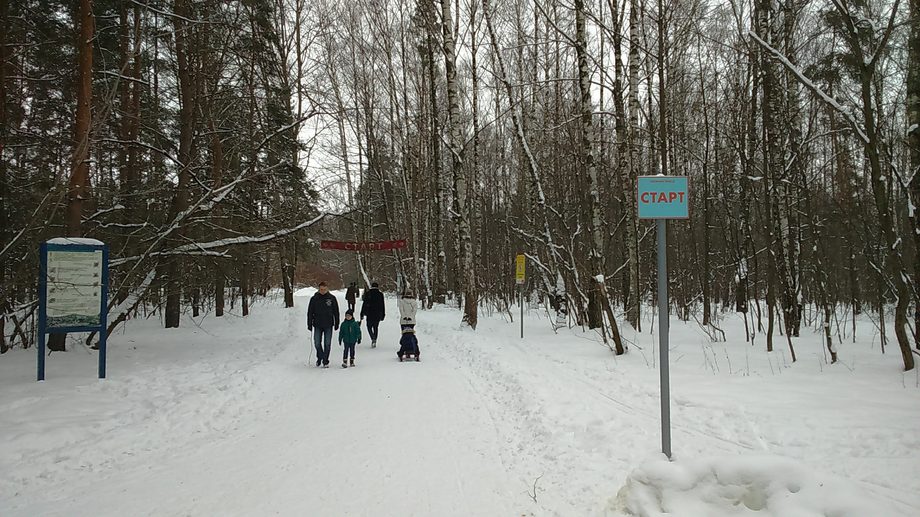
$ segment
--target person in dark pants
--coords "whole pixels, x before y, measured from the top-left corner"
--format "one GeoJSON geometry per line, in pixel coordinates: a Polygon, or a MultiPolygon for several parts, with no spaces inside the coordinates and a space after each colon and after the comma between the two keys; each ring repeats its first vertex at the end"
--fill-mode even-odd
{"type": "Polygon", "coordinates": [[[360,312],[360,316],[362,320],[366,319],[368,333],[371,339],[371,346],[375,348],[378,335],[378,329],[379,323],[385,319],[385,310],[383,294],[378,290],[378,285],[375,281],[365,293],[362,302],[362,307],[360,312]]]}
{"type": "Polygon", "coordinates": [[[354,311],[356,306],[356,301],[359,294],[359,290],[357,287],[355,282],[352,282],[348,288],[345,295],[348,306],[348,310],[354,311]]]}
{"type": "Polygon", "coordinates": [[[354,366],[355,352],[356,344],[361,343],[362,335],[360,325],[353,317],[353,309],[348,309],[345,314],[345,318],[341,325],[341,329],[339,333],[339,341],[340,345],[344,344],[342,367],[354,366]],[[347,362],[350,357],[350,364],[347,362]]]}
{"type": "Polygon", "coordinates": [[[337,300],[328,290],[328,285],[324,281],[319,283],[319,290],[310,300],[307,312],[307,330],[313,332],[314,345],[317,353],[316,366],[328,367],[333,331],[339,329],[340,318],[337,300]]]}

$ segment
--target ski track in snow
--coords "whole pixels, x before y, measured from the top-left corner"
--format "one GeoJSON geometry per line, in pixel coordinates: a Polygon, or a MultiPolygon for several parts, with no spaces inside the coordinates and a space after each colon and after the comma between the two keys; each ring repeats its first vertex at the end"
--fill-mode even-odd
{"type": "MultiPolygon", "coordinates": [[[[422,362],[398,363],[395,300],[387,298],[389,319],[383,322],[377,349],[370,349],[365,327],[354,368],[340,369],[341,349],[334,340],[329,369],[313,368],[312,342],[303,326],[306,298],[298,295],[294,311],[260,303],[249,318],[186,320],[182,329],[162,330],[152,321],[133,322],[110,340],[109,380],[94,380],[96,355],[80,347],[49,357],[47,382],[34,383],[34,351],[16,351],[0,360],[0,473],[0,515],[373,515],[620,516],[623,509],[617,494],[635,468],[660,456],[658,375],[652,335],[621,330],[634,346],[626,356],[616,357],[589,331],[563,329],[556,335],[536,312],[527,317],[526,340],[519,339],[517,324],[482,315],[478,330],[460,329],[458,311],[442,307],[418,313],[422,362]]],[[[791,368],[777,351],[768,357],[759,345],[710,343],[693,326],[672,321],[672,433],[675,458],[783,456],[856,484],[870,496],[889,501],[904,517],[920,514],[920,391],[908,376],[898,380],[895,353],[883,357],[861,345],[838,345],[848,366],[820,366],[820,339],[805,336],[795,343],[801,361],[791,368]]]]}

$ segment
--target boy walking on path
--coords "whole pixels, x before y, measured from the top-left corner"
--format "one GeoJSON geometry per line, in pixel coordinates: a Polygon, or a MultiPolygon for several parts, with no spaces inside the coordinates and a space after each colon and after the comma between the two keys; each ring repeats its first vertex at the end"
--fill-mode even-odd
{"type": "Polygon", "coordinates": [[[314,345],[317,353],[316,366],[328,367],[333,331],[339,329],[340,319],[337,299],[328,290],[328,284],[324,281],[319,283],[319,289],[310,300],[307,312],[307,330],[313,332],[314,345]]]}
{"type": "Polygon", "coordinates": [[[360,325],[353,317],[353,310],[350,309],[345,312],[345,319],[342,323],[339,333],[339,345],[344,344],[342,368],[350,366],[355,367],[354,360],[356,344],[361,342],[362,335],[360,325]]]}
{"type": "Polygon", "coordinates": [[[364,294],[360,317],[367,320],[367,329],[372,342],[371,346],[375,348],[378,335],[379,322],[385,319],[385,307],[383,295],[378,288],[378,284],[375,281],[370,288],[364,294]]]}

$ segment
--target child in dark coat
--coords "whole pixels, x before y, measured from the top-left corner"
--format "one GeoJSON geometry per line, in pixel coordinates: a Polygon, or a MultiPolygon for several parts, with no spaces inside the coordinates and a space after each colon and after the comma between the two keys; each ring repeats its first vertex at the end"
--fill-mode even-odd
{"type": "Polygon", "coordinates": [[[360,325],[353,317],[353,309],[346,310],[345,318],[341,325],[339,333],[339,341],[340,345],[344,343],[343,358],[342,368],[346,368],[349,366],[355,366],[354,361],[356,344],[361,342],[362,335],[360,325]]]}

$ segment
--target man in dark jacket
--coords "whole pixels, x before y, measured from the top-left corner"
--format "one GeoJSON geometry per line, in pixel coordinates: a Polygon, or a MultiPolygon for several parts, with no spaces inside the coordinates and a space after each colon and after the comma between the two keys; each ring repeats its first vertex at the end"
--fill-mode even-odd
{"type": "Polygon", "coordinates": [[[362,307],[360,313],[360,317],[367,320],[367,330],[372,342],[371,344],[372,348],[376,346],[379,322],[385,319],[385,310],[383,294],[378,290],[378,285],[375,281],[365,293],[362,302],[362,307]]]}
{"type": "Polygon", "coordinates": [[[357,287],[355,282],[352,282],[348,288],[346,292],[346,299],[348,306],[348,310],[354,311],[356,305],[356,301],[359,293],[359,289],[357,287]]]}
{"type": "Polygon", "coordinates": [[[339,308],[336,297],[328,291],[328,285],[324,281],[319,283],[319,290],[310,300],[307,312],[307,330],[313,332],[313,339],[317,354],[316,367],[322,365],[328,368],[333,332],[338,330],[340,322],[339,308]]]}

